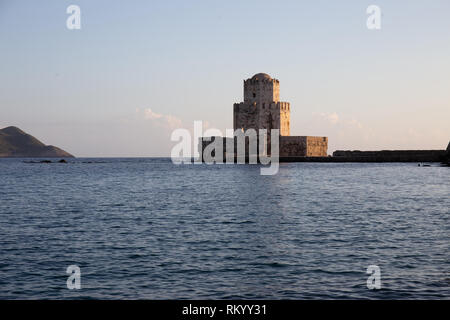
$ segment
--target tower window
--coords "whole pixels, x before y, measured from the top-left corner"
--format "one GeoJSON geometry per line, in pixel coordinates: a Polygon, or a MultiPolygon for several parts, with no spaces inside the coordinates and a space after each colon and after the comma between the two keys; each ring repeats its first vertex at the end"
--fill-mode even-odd
{"type": "Polygon", "coordinates": [[[256,93],[253,93],[253,98],[257,97],[256,96],[256,93]]]}

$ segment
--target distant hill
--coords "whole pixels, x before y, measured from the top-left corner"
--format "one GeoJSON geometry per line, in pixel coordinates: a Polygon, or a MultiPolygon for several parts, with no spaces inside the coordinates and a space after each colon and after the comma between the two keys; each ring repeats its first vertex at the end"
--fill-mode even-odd
{"type": "Polygon", "coordinates": [[[28,134],[16,127],[11,126],[0,130],[0,157],[5,157],[44,158],[65,158],[74,157],[74,156],[61,149],[54,146],[47,146],[34,137],[28,134]]]}

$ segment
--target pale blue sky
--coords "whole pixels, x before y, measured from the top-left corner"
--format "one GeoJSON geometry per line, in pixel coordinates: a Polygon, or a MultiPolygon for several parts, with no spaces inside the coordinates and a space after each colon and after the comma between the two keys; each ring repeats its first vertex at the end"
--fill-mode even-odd
{"type": "Polygon", "coordinates": [[[242,81],[261,71],[281,80],[281,100],[291,102],[291,135],[323,135],[329,137],[329,153],[337,149],[443,149],[450,139],[450,0],[418,1],[331,1],[160,1],[42,0],[38,1],[0,0],[0,127],[16,125],[48,144],[56,145],[78,156],[169,156],[171,147],[170,134],[175,127],[191,128],[194,120],[202,120],[219,129],[232,128],[232,103],[242,101],[242,81]],[[382,29],[377,31],[366,29],[366,9],[372,3],[382,9],[382,29]],[[67,30],[66,25],[66,9],[71,3],[81,7],[81,30],[67,30]]]}

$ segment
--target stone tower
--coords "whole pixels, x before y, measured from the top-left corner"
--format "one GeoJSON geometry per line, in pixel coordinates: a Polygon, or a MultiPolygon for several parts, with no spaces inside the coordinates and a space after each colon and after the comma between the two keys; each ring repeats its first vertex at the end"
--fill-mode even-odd
{"type": "MultiPolygon", "coordinates": [[[[290,102],[280,102],[280,85],[278,80],[272,78],[267,74],[263,73],[259,73],[244,81],[244,101],[239,103],[235,103],[233,109],[233,123],[234,131],[239,130],[247,131],[249,129],[255,129],[258,135],[260,129],[267,129],[267,154],[271,154],[271,129],[280,129],[279,144],[279,157],[284,161],[288,161],[294,157],[327,157],[328,137],[300,136],[290,136],[290,102]]],[[[202,153],[212,142],[210,141],[218,142],[219,145],[223,144],[221,150],[225,151],[224,158],[226,154],[226,149],[228,145],[234,146],[234,155],[237,156],[236,141],[237,135],[233,138],[214,137],[214,139],[206,138],[200,138],[199,145],[199,149],[202,153]],[[226,142],[231,140],[231,144],[226,142]]],[[[245,152],[247,156],[250,152],[247,144],[245,152]]]]}
{"type": "Polygon", "coordinates": [[[272,129],[280,129],[280,136],[290,136],[290,104],[287,102],[280,102],[279,93],[279,80],[271,78],[268,74],[262,73],[258,73],[251,78],[244,81],[244,101],[240,103],[234,103],[233,125],[235,130],[239,129],[246,130],[251,128],[256,130],[263,129],[271,130],[272,129]]]}

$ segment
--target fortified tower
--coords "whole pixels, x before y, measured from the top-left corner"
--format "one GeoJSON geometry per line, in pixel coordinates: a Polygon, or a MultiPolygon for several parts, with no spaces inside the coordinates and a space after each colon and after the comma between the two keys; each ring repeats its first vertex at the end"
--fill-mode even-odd
{"type": "Polygon", "coordinates": [[[240,129],[244,130],[251,129],[259,130],[260,129],[266,129],[270,132],[271,129],[280,129],[280,136],[290,136],[290,104],[287,102],[280,102],[279,86],[279,80],[271,78],[268,74],[263,73],[259,73],[244,81],[244,101],[240,103],[234,103],[234,130],[240,129]]]}
{"type": "MultiPolygon", "coordinates": [[[[290,102],[280,102],[280,85],[279,80],[271,78],[268,74],[263,73],[259,73],[244,81],[244,101],[239,103],[235,103],[233,107],[233,123],[234,131],[241,130],[245,132],[249,129],[254,129],[258,135],[260,129],[267,129],[267,142],[265,152],[271,155],[271,144],[268,142],[271,138],[271,129],[280,129],[279,146],[279,155],[281,160],[289,161],[289,158],[296,157],[327,157],[328,137],[300,136],[290,136],[290,102]]],[[[202,153],[212,143],[220,145],[225,157],[226,153],[227,145],[234,146],[234,155],[237,155],[236,142],[237,135],[233,138],[214,137],[213,139],[207,138],[200,138],[199,145],[199,149],[202,153]],[[231,144],[226,142],[231,140],[231,144]]],[[[245,150],[246,156],[250,152],[247,144],[245,150]]]]}

